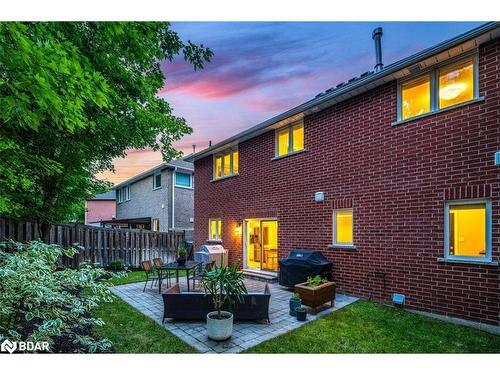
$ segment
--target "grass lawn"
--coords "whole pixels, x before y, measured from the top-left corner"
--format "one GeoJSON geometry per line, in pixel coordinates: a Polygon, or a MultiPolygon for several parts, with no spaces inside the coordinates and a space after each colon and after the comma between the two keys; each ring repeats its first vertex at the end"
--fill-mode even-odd
{"type": "MultiPolygon", "coordinates": [[[[500,337],[469,328],[458,326],[389,307],[365,301],[359,301],[347,307],[307,324],[302,327],[249,349],[247,353],[500,353],[500,337]]],[[[101,318],[106,324],[97,329],[97,334],[110,339],[118,353],[195,353],[196,351],[149,318],[145,316],[118,298],[114,302],[102,305],[97,311],[96,316],[101,318]]],[[[144,271],[133,271],[128,273],[126,278],[110,280],[114,285],[145,281],[144,271]]]]}
{"type": "MultiPolygon", "coordinates": [[[[97,336],[105,337],[111,340],[117,353],[196,353],[196,350],[191,347],[166,330],[151,319],[147,317],[117,297],[112,303],[103,304],[97,310],[95,316],[102,319],[105,323],[105,325],[96,329],[97,336]]],[[[143,270],[128,272],[126,277],[122,278],[113,278],[109,280],[112,284],[117,285],[145,281],[145,274],[143,270]]]]}
{"type": "Polygon", "coordinates": [[[461,327],[430,318],[365,301],[359,301],[332,314],[328,315],[274,339],[265,342],[247,350],[248,353],[500,353],[500,337],[465,327],[461,327]]]}
{"type": "MultiPolygon", "coordinates": [[[[109,280],[113,285],[120,285],[137,282],[145,282],[146,278],[145,276],[145,272],[142,270],[135,270],[137,271],[133,271],[127,272],[127,276],[123,278],[113,278],[109,280]]],[[[179,271],[179,277],[184,277],[185,275],[185,271],[180,270],[182,271],[179,271]]],[[[149,287],[149,282],[148,285],[149,287]]]]}

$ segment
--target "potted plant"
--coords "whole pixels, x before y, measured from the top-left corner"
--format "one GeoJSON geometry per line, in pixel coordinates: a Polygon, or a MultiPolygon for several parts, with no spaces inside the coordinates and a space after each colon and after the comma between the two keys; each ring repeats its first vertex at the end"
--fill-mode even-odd
{"type": "Polygon", "coordinates": [[[187,249],[185,245],[183,244],[182,244],[178,247],[177,258],[177,263],[180,265],[184,265],[186,261],[187,253],[187,249]]]}
{"type": "Polygon", "coordinates": [[[301,306],[302,302],[299,294],[295,293],[293,293],[292,296],[289,301],[290,312],[289,312],[291,316],[296,316],[296,308],[301,306]]]}
{"type": "Polygon", "coordinates": [[[201,282],[205,289],[206,293],[211,296],[215,310],[207,314],[207,332],[209,338],[218,341],[226,340],[231,337],[233,328],[233,315],[231,312],[222,310],[224,305],[243,302],[243,295],[248,292],[243,281],[244,279],[243,274],[238,271],[238,265],[234,264],[228,267],[224,266],[216,267],[212,270],[205,273],[201,282]]]}
{"type": "Polygon", "coordinates": [[[301,305],[295,309],[296,313],[297,320],[300,321],[306,321],[307,312],[307,308],[306,307],[301,305]]]}
{"type": "Polygon", "coordinates": [[[306,282],[295,285],[295,292],[299,294],[303,304],[309,306],[314,310],[311,311],[315,314],[318,307],[330,301],[330,303],[333,308],[335,297],[335,283],[324,278],[318,275],[314,277],[308,277],[306,282]]]}

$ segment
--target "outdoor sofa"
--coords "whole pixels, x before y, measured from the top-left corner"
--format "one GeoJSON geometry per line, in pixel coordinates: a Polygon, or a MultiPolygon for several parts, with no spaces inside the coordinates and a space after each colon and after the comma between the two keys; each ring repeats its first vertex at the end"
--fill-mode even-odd
{"type": "MultiPolygon", "coordinates": [[[[178,283],[167,290],[162,294],[164,306],[164,312],[162,322],[167,318],[187,320],[205,320],[208,313],[214,311],[214,309],[211,297],[203,292],[181,292],[178,283]]],[[[269,323],[269,305],[271,294],[268,286],[266,283],[263,293],[250,292],[243,296],[243,303],[236,302],[233,307],[224,305],[223,310],[232,312],[234,315],[234,320],[265,320],[269,323]]]]}

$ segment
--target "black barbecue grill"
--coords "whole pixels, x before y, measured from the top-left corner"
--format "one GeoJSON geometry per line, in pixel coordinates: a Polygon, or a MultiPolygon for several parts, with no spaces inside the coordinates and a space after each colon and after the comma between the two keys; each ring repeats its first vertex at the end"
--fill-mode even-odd
{"type": "Polygon", "coordinates": [[[279,278],[279,284],[286,287],[291,288],[298,284],[306,281],[309,276],[313,276],[320,275],[330,280],[333,263],[328,261],[324,255],[320,251],[316,251],[300,249],[295,249],[290,252],[286,258],[279,260],[280,269],[279,278]]]}

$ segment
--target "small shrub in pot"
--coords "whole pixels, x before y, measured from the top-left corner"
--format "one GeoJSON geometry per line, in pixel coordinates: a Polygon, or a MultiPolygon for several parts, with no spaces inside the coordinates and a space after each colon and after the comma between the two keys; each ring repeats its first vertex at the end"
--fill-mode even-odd
{"type": "Polygon", "coordinates": [[[296,311],[296,316],[298,321],[305,321],[307,316],[307,308],[304,306],[301,306],[297,307],[295,311],[296,311]]]}
{"type": "Polygon", "coordinates": [[[301,306],[302,301],[301,300],[300,295],[296,293],[293,293],[291,299],[290,297],[289,304],[290,312],[289,312],[291,316],[296,316],[296,308],[301,306]]]}

